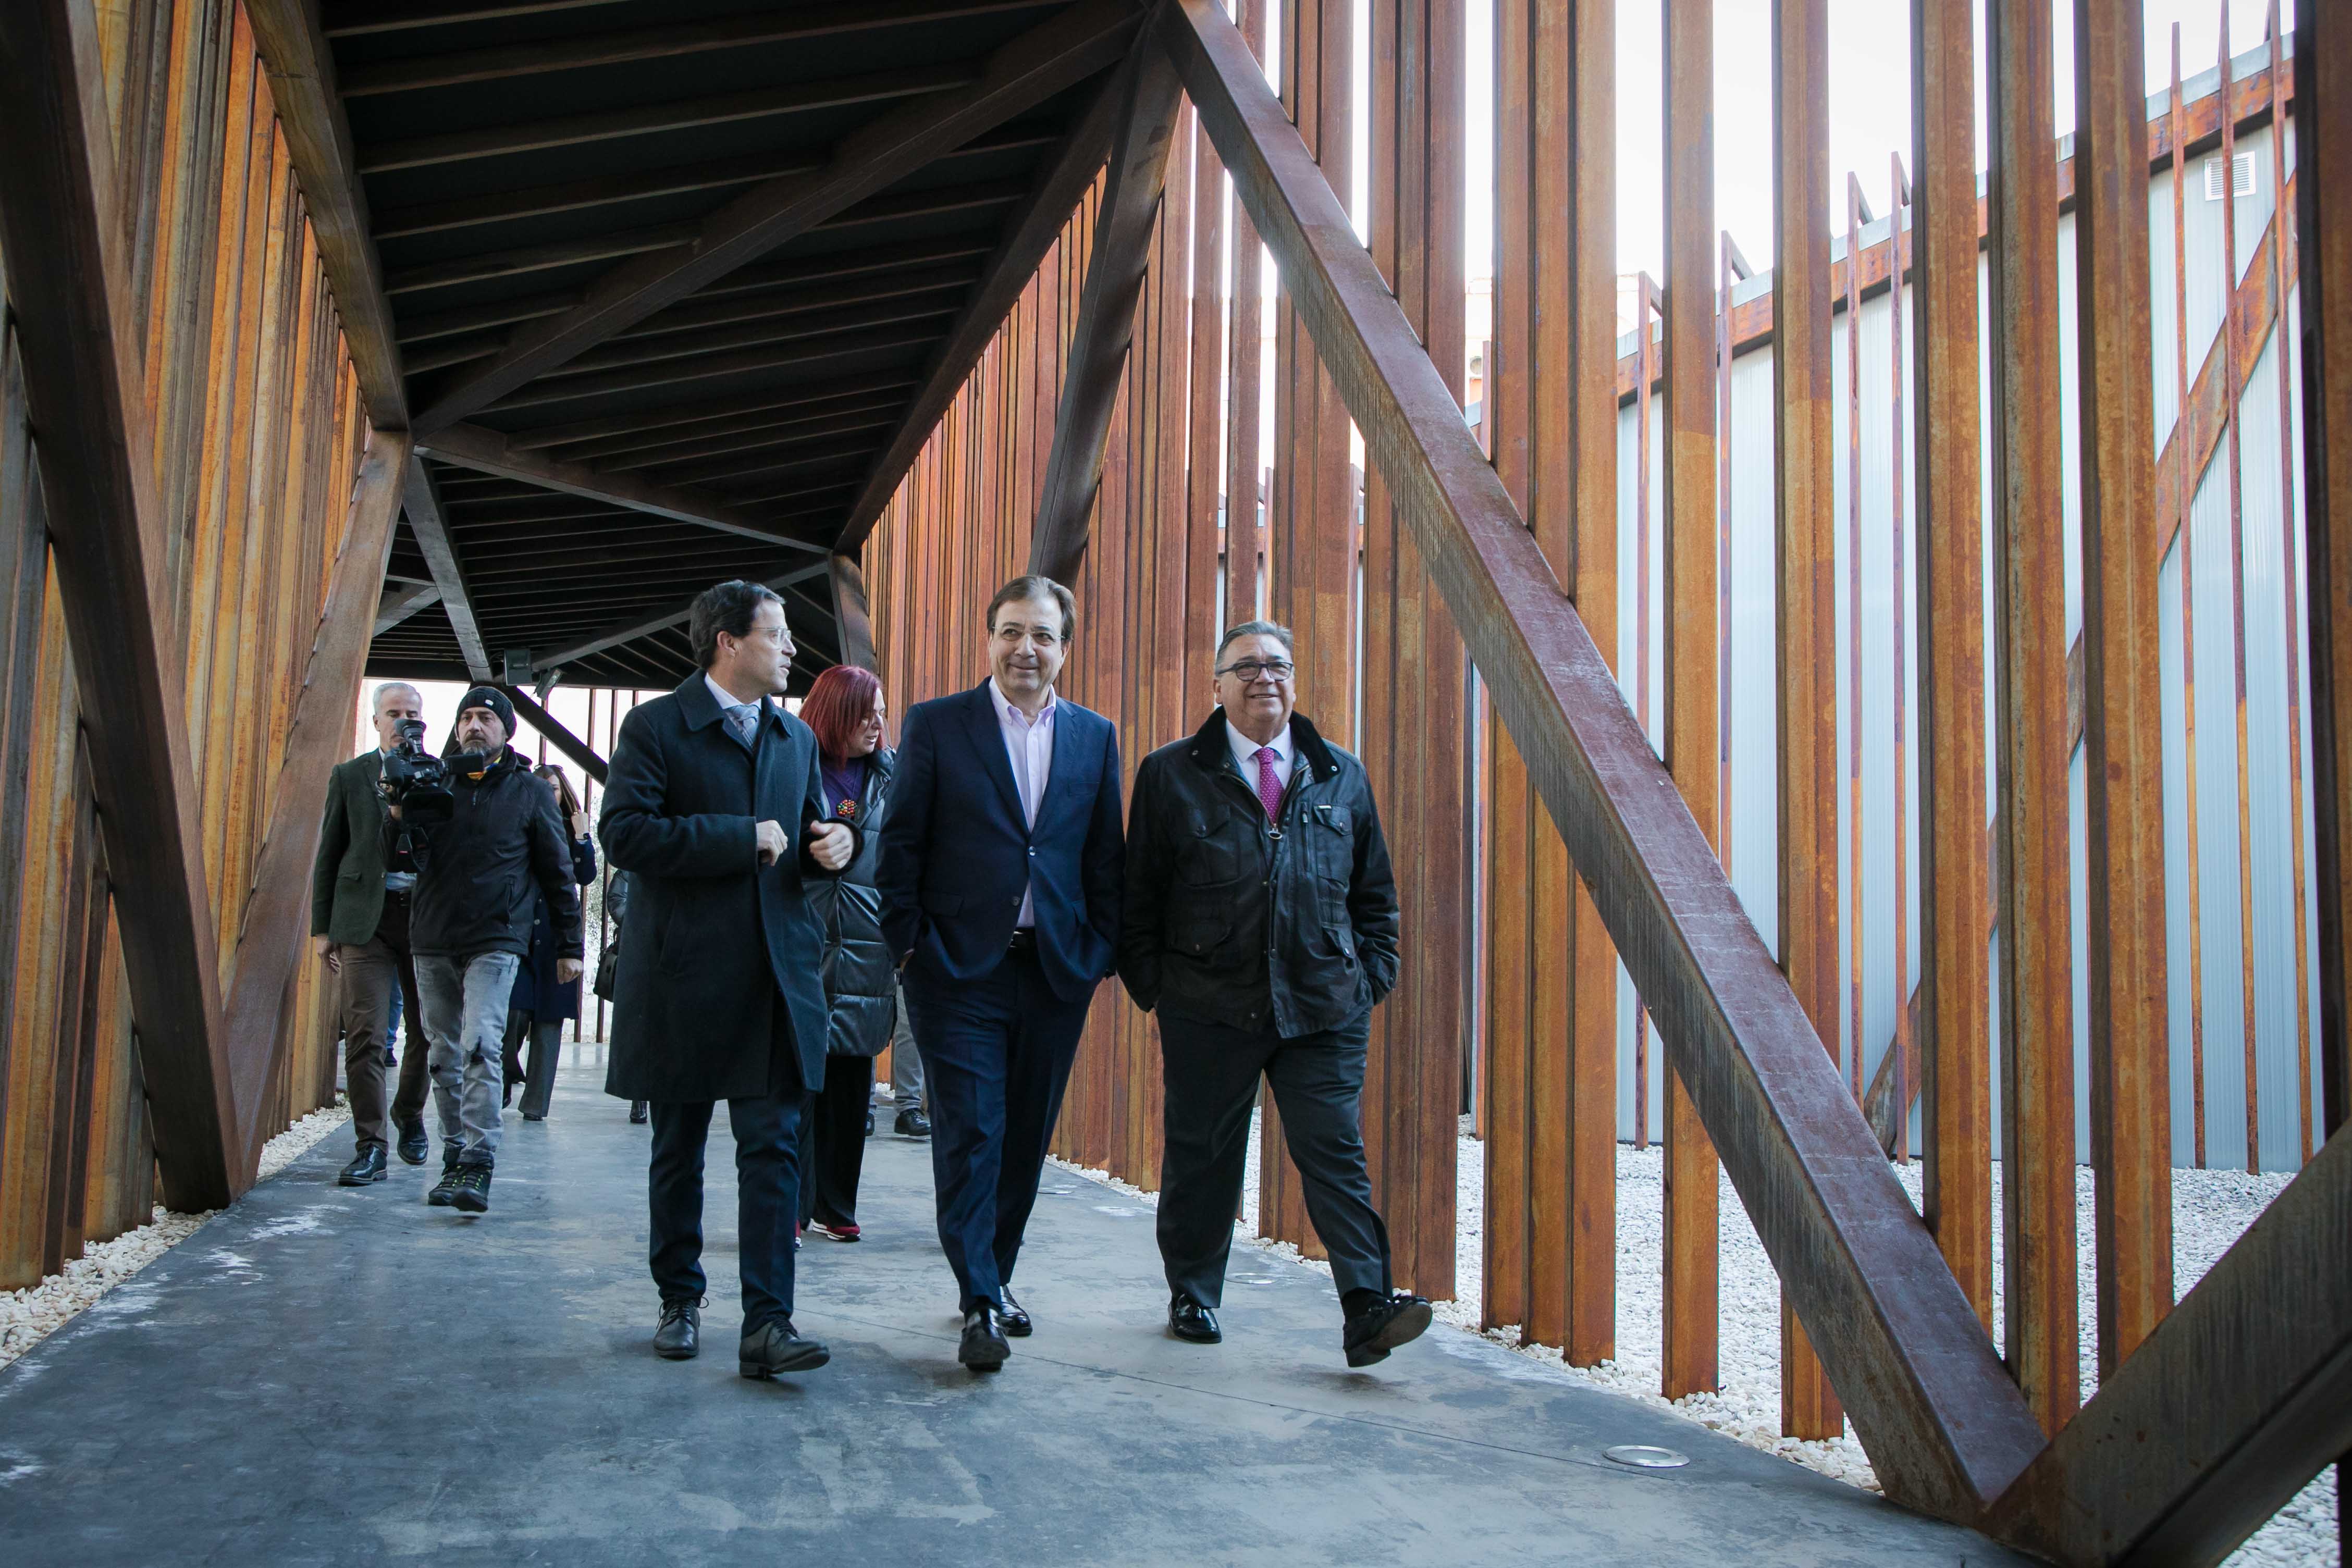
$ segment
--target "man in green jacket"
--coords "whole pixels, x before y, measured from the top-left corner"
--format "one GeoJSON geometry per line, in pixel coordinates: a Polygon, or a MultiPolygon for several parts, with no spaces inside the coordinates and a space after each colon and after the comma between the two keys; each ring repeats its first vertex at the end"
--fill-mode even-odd
{"type": "Polygon", "coordinates": [[[387,1176],[386,1037],[395,984],[404,988],[413,1044],[403,1055],[397,1093],[390,1108],[390,1122],[399,1129],[399,1155],[409,1165],[421,1164],[429,1149],[422,1117],[427,1091],[427,1052],[416,1019],[417,991],[409,943],[410,902],[416,876],[386,870],[383,829],[386,811],[380,787],[383,758],[397,747],[401,722],[422,719],[422,695],[413,685],[390,682],[376,688],[373,707],[378,747],[336,767],[331,777],[324,822],[314,869],[311,926],[314,948],[339,977],[348,1090],[357,1145],[356,1156],[339,1173],[339,1185],[360,1187],[387,1176]]]}

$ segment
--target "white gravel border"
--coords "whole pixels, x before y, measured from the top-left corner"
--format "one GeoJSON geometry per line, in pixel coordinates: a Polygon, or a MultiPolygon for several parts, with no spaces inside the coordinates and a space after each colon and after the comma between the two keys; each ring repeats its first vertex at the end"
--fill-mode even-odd
{"type": "MultiPolygon", "coordinates": [[[[1663,1229],[1663,1150],[1620,1145],[1617,1152],[1617,1359],[1589,1369],[1569,1366],[1558,1347],[1521,1343],[1516,1326],[1486,1331],[1481,1335],[1561,1375],[1685,1416],[1735,1439],[1864,1490],[1879,1490],[1874,1472],[1851,1428],[1833,1441],[1802,1441],[1780,1435],[1779,1281],[1727,1178],[1720,1189],[1720,1391],[1668,1402],[1660,1395],[1663,1229]]],[[[2292,1178],[2287,1175],[2176,1169],[2174,1176],[2176,1297],[2186,1293],[2292,1178]]],[[[2331,1466],[2227,1560],[2231,1568],[2336,1568],[2336,1481],[2331,1466]]],[[[1458,1148],[1456,1300],[1436,1304],[1437,1322],[1468,1333],[1481,1332],[1484,1155],[1465,1120],[1458,1148]]],[[[2086,1401],[2096,1387],[2094,1225],[2089,1172],[2078,1181],[2083,1387],[2086,1401]]],[[[1254,1116],[1237,1239],[1328,1275],[1328,1264],[1301,1258],[1295,1245],[1256,1238],[1258,1138],[1254,1116]]],[[[1097,1170],[1055,1161],[1155,1207],[1158,1197],[1097,1170]]],[[[1919,1202],[1920,1166],[1915,1162],[1895,1168],[1915,1206],[1919,1202]]],[[[2000,1170],[1994,1167],[1995,1279],[2000,1271],[2000,1170]]]]}
{"type": "MultiPolygon", "coordinates": [[[[157,1206],[150,1223],[106,1241],[87,1245],[83,1255],[37,1285],[0,1294],[0,1367],[5,1367],[185,1239],[219,1210],[186,1215],[157,1206]]],[[[349,1110],[340,1096],[336,1103],[306,1115],[267,1142],[259,1162],[259,1181],[272,1178],[290,1162],[351,1120],[349,1110]]]]}

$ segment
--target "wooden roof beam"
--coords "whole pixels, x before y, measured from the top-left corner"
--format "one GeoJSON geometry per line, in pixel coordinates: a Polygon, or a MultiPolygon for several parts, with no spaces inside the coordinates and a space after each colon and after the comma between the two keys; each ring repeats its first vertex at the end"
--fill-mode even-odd
{"type": "MultiPolygon", "coordinates": [[[[691,599],[650,614],[636,616],[591,634],[572,643],[534,655],[550,667],[573,662],[684,623],[691,616],[691,599]]],[[[829,555],[824,560],[768,579],[766,585],[781,593],[793,584],[829,574],[832,570],[829,555]]]]}
{"type": "Polygon", "coordinates": [[[1119,78],[1116,74],[1103,83],[1053,158],[1041,171],[1025,200],[1011,217],[983,270],[983,281],[928,365],[921,386],[891,441],[875,463],[852,509],[837,548],[854,551],[868,535],[939,421],[962,386],[1101,167],[1109,149],[1113,118],[1119,105],[1119,78]]]}
{"type": "Polygon", "coordinates": [[[379,636],[441,600],[440,589],[431,581],[394,583],[387,580],[382,591],[373,625],[373,634],[379,636]]]}
{"type": "Polygon", "coordinates": [[[476,620],[471,595],[447,528],[446,515],[433,477],[421,455],[410,454],[403,487],[403,504],[410,528],[424,556],[471,678],[478,682],[491,679],[490,663],[476,620]]]}
{"type": "Polygon", "coordinates": [[[399,31],[616,4],[621,0],[329,0],[323,25],[324,35],[334,37],[399,31]]]}
{"type": "Polygon", "coordinates": [[[317,6],[303,0],[244,0],[256,47],[267,71],[277,117],[284,134],[372,423],[382,429],[404,429],[409,415],[402,361],[348,120],[339,95],[332,54],[319,27],[317,6]]]}
{"type": "MultiPolygon", "coordinates": [[[[506,695],[519,716],[540,733],[562,754],[601,785],[607,781],[608,768],[606,760],[560,722],[529,693],[515,685],[500,685],[496,688],[506,695]]],[[[551,663],[548,669],[559,668],[551,663]]]]}
{"type": "Polygon", "coordinates": [[[423,449],[442,461],[562,493],[721,531],[808,553],[824,555],[824,547],[800,539],[713,497],[688,488],[660,485],[632,476],[609,473],[535,452],[513,450],[503,434],[479,426],[456,424],[438,431],[423,441],[423,449]]]}
{"type": "Polygon", "coordinates": [[[1087,520],[1099,482],[1112,414],[1128,355],[1182,94],[1175,66],[1164,50],[1139,49],[1128,67],[1105,193],[1097,214],[1079,312],[1068,351],[1050,454],[1040,489],[1028,570],[1073,582],[1086,547],[1087,520]]]}
{"type": "Polygon", "coordinates": [[[428,433],[465,419],[595,345],[757,257],[1108,65],[1125,50],[1138,18],[1131,0],[1087,0],[998,49],[971,85],[889,111],[841,141],[826,169],[815,174],[790,176],[752,189],[707,220],[695,245],[625,264],[591,287],[581,306],[524,329],[494,361],[459,379],[425,413],[418,428],[428,433]]]}
{"type": "Polygon", "coordinates": [[[915,384],[911,373],[893,371],[762,393],[674,405],[568,423],[533,427],[512,434],[509,445],[518,450],[541,449],[637,435],[655,430],[677,430],[744,415],[819,405],[807,418],[824,417],[839,402],[903,390],[915,384]]]}
{"type": "Polygon", "coordinates": [[[384,61],[353,70],[342,90],[351,97],[408,91],[781,43],[1040,7],[1041,0],[854,0],[783,11],[769,10],[711,21],[667,25],[384,61]]]}

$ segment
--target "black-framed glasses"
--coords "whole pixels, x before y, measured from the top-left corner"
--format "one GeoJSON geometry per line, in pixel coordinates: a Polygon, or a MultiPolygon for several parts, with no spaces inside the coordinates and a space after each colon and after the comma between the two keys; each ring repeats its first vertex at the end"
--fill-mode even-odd
{"type": "Polygon", "coordinates": [[[1263,678],[1282,681],[1289,679],[1295,672],[1295,665],[1287,661],[1270,661],[1243,660],[1221,668],[1216,673],[1221,675],[1227,674],[1238,675],[1245,684],[1263,678]]]}

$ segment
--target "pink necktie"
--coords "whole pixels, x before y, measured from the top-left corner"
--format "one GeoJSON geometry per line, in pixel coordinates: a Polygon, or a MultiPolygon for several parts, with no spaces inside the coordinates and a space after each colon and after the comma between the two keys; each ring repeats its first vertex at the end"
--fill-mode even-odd
{"type": "Polygon", "coordinates": [[[1273,747],[1260,747],[1254,755],[1258,766],[1257,794],[1270,821],[1278,821],[1283,789],[1275,771],[1278,755],[1273,747]]]}

